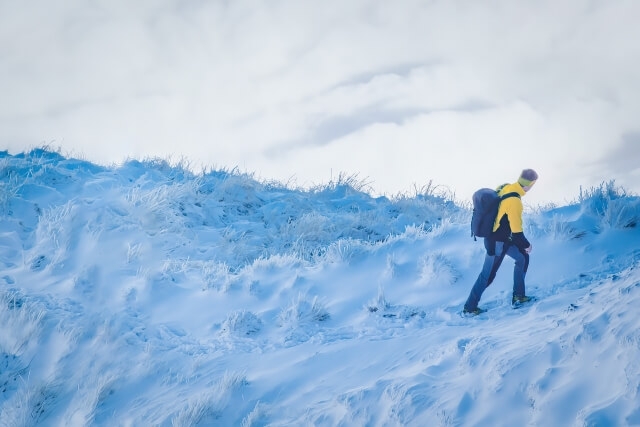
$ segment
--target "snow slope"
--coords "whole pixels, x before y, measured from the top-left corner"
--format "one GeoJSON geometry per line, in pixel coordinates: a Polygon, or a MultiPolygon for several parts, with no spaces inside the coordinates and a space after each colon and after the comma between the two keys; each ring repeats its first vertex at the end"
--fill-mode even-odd
{"type": "Polygon", "coordinates": [[[129,161],[119,167],[103,167],[43,149],[15,155],[0,151],[0,425],[13,426],[182,426],[215,425],[269,426],[576,425],[640,425],[640,243],[640,199],[609,183],[581,194],[574,205],[527,210],[527,235],[534,244],[526,292],[541,298],[533,305],[515,310],[510,307],[511,263],[507,260],[480,303],[488,312],[472,319],[459,314],[482,263],[483,246],[469,237],[469,208],[430,191],[410,196],[372,198],[348,178],[306,191],[254,180],[251,176],[222,170],[193,174],[183,167],[158,160],[129,161]]]}

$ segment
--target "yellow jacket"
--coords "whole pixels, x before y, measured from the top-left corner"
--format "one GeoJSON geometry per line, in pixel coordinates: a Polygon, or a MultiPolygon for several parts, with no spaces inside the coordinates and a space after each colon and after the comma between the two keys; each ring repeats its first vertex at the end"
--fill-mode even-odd
{"type": "MultiPolygon", "coordinates": [[[[499,207],[498,214],[494,223],[493,231],[496,232],[500,226],[500,221],[505,214],[507,215],[512,233],[519,232],[523,232],[522,219],[523,206],[520,198],[516,197],[511,197],[502,201],[499,207]]],[[[499,196],[513,192],[518,193],[521,197],[525,195],[525,192],[520,184],[516,182],[512,184],[507,184],[497,189],[499,196]]]]}
{"type": "Polygon", "coordinates": [[[511,184],[507,184],[497,189],[499,196],[514,192],[520,195],[519,197],[510,197],[503,200],[500,204],[497,217],[494,223],[493,231],[497,241],[510,241],[521,249],[525,249],[531,245],[524,236],[522,216],[523,210],[522,200],[519,198],[525,195],[525,191],[518,182],[511,184]]]}

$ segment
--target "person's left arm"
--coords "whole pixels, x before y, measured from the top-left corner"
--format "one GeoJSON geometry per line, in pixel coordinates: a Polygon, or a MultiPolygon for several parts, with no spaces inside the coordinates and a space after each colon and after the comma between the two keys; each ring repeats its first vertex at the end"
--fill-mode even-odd
{"type": "Polygon", "coordinates": [[[509,207],[507,210],[507,214],[511,231],[511,240],[513,244],[523,251],[525,251],[532,246],[525,236],[523,230],[523,223],[522,218],[523,208],[521,200],[518,198],[509,199],[509,207]]]}

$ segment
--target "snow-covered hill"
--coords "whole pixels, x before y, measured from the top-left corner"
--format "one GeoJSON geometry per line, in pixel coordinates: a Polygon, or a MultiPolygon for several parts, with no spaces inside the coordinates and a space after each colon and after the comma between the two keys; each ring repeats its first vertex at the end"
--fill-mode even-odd
{"type": "Polygon", "coordinates": [[[469,209],[430,190],[410,196],[373,198],[348,178],[306,191],[260,181],[235,171],[210,171],[198,174],[160,160],[132,161],[110,169],[40,149],[14,156],[0,151],[0,425],[13,426],[154,426],[238,425],[257,426],[590,425],[640,425],[640,226],[640,199],[609,183],[585,192],[570,206],[529,209],[525,218],[527,235],[534,244],[526,291],[540,298],[534,305],[517,310],[511,309],[511,264],[507,260],[480,303],[488,312],[472,319],[459,314],[482,263],[483,246],[469,237],[469,209]]]}

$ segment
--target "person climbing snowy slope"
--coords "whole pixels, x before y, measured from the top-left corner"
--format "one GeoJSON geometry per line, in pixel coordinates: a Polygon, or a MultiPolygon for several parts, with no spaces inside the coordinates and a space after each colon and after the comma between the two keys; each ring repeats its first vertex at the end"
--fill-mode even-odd
{"type": "Polygon", "coordinates": [[[514,306],[531,301],[531,297],[525,294],[525,278],[529,262],[529,255],[532,249],[532,245],[524,235],[522,216],[523,207],[521,199],[532,187],[538,179],[538,174],[532,169],[524,169],[516,183],[502,185],[497,190],[498,196],[512,196],[501,199],[497,215],[494,221],[492,233],[483,239],[486,251],[483,267],[472,288],[463,309],[463,313],[476,315],[486,311],[477,307],[483,292],[492,282],[506,254],[515,261],[513,279],[513,291],[512,302],[514,306]]]}

